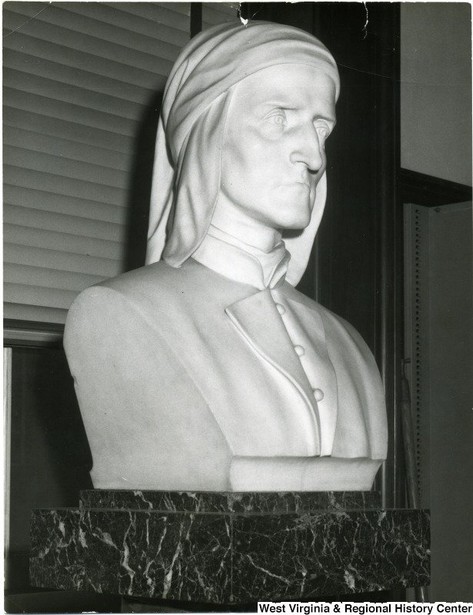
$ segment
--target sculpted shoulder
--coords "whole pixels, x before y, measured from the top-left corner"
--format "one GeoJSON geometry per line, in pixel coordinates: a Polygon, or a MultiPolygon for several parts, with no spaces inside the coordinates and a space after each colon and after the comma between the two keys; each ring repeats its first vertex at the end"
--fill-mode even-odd
{"type": "Polygon", "coordinates": [[[151,295],[154,302],[164,302],[168,304],[169,299],[181,293],[183,289],[200,289],[199,276],[195,276],[195,272],[186,267],[176,268],[170,266],[163,262],[158,262],[119,275],[113,278],[106,279],[95,285],[88,288],[81,292],[72,304],[71,311],[86,308],[92,303],[95,307],[102,302],[107,305],[111,300],[118,301],[124,300],[133,304],[138,304],[151,295]]]}
{"type": "Polygon", "coordinates": [[[153,289],[156,300],[160,298],[165,301],[171,287],[179,276],[178,271],[161,262],[131,271],[103,281],[82,291],[74,301],[68,313],[65,330],[64,343],[66,350],[79,344],[81,340],[86,337],[85,332],[91,330],[97,333],[108,330],[123,319],[126,325],[125,315],[129,317],[135,306],[143,302],[143,297],[153,289]]]}
{"type": "MultiPolygon", "coordinates": [[[[173,291],[180,280],[188,277],[183,269],[172,267],[161,261],[122,274],[113,278],[107,279],[92,287],[98,289],[103,288],[115,291],[127,297],[136,297],[152,288],[158,287],[162,292],[173,291]]],[[[86,289],[86,292],[91,289],[86,289]]]]}
{"type": "Polygon", "coordinates": [[[134,320],[145,321],[159,316],[163,325],[170,321],[175,324],[179,322],[179,318],[187,319],[200,312],[214,308],[218,310],[254,292],[251,287],[233,282],[190,259],[180,267],[172,267],[163,262],[158,262],[101,282],[82,291],[72,304],[67,317],[65,335],[65,346],[69,345],[73,337],[75,345],[85,329],[93,328],[97,331],[110,330],[120,321],[124,328],[129,328],[134,320]]]}
{"type": "Polygon", "coordinates": [[[180,267],[172,267],[161,261],[140,268],[103,281],[83,291],[75,301],[84,301],[91,296],[109,296],[111,292],[116,292],[134,303],[138,303],[148,300],[158,303],[163,303],[169,308],[169,301],[187,297],[197,298],[203,295],[209,298],[213,295],[219,295],[227,293],[231,296],[235,293],[236,286],[241,286],[240,294],[246,295],[251,287],[241,284],[239,285],[190,259],[180,267]]]}

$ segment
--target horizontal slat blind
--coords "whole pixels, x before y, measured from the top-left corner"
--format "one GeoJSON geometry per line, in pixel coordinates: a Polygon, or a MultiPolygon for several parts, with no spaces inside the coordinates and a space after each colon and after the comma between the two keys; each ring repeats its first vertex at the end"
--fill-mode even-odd
{"type": "Polygon", "coordinates": [[[238,15],[238,10],[241,3],[235,2],[204,2],[202,5],[202,21],[203,29],[222,23],[229,22],[233,22],[237,23],[238,15]]]}
{"type": "Polygon", "coordinates": [[[131,180],[135,141],[142,122],[156,93],[162,91],[173,62],[189,38],[190,3],[18,2],[3,3],[4,50],[4,279],[5,317],[17,320],[63,323],[70,304],[83,288],[123,271],[131,180]]]}

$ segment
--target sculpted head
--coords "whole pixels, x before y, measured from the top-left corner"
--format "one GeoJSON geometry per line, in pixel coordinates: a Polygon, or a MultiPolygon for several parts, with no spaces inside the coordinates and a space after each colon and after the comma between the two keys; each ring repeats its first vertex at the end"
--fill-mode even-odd
{"type": "Polygon", "coordinates": [[[232,216],[254,228],[267,227],[277,230],[300,230],[309,226],[316,195],[316,188],[326,168],[325,143],[335,124],[335,84],[329,76],[309,65],[283,64],[264,69],[246,78],[234,87],[227,115],[223,144],[220,190],[213,219],[232,216]]]}
{"type": "Polygon", "coordinates": [[[158,131],[149,226],[147,264],[161,259],[173,266],[179,267],[199,247],[211,224],[230,216],[251,234],[269,231],[281,233],[292,258],[286,280],[296,284],[305,268],[325,204],[325,142],[335,123],[335,103],[339,93],[339,78],[335,62],[329,51],[313,36],[296,28],[263,22],[250,22],[247,27],[227,24],[204,31],[186,46],[176,62],[167,83],[158,131]]]}

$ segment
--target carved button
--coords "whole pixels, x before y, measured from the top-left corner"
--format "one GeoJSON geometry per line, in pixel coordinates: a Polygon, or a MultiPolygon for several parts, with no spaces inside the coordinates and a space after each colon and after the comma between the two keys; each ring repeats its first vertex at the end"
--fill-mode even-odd
{"type": "Polygon", "coordinates": [[[278,303],[276,303],[276,306],[278,311],[281,316],[285,314],[286,312],[286,308],[282,305],[278,303]]]}
{"type": "Polygon", "coordinates": [[[294,349],[296,353],[299,357],[304,355],[305,354],[305,350],[302,346],[298,345],[296,345],[295,344],[294,349]]]}
{"type": "Polygon", "coordinates": [[[324,393],[321,389],[317,388],[313,388],[313,390],[314,396],[317,402],[319,402],[323,400],[324,398],[324,393]]]}

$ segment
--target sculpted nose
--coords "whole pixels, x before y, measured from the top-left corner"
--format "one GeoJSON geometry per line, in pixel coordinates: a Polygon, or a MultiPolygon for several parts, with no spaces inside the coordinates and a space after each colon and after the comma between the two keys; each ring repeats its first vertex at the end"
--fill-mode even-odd
{"type": "Polygon", "coordinates": [[[323,166],[325,162],[325,156],[324,143],[320,138],[315,128],[312,125],[301,132],[291,155],[291,162],[296,163],[303,163],[308,170],[314,173],[318,172],[323,166]]]}

